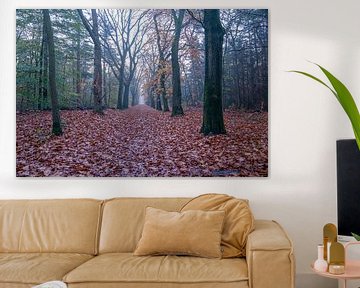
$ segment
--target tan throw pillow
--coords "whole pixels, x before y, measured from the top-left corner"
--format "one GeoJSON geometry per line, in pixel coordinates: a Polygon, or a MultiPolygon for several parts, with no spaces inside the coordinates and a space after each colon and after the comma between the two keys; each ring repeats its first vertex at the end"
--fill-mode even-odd
{"type": "Polygon", "coordinates": [[[133,254],[138,256],[151,255],[189,255],[210,258],[221,258],[221,251],[220,244],[225,212],[223,211],[200,211],[170,212],[150,207],[146,208],[145,220],[141,237],[133,254]]]}
{"type": "Polygon", "coordinates": [[[246,255],[246,243],[248,234],[254,230],[254,218],[248,204],[248,200],[241,200],[225,194],[203,194],[191,200],[182,207],[181,211],[196,210],[202,210],[213,211],[222,210],[226,213],[224,222],[224,226],[222,234],[221,247],[223,252],[222,255],[223,258],[242,257],[246,255]]]}

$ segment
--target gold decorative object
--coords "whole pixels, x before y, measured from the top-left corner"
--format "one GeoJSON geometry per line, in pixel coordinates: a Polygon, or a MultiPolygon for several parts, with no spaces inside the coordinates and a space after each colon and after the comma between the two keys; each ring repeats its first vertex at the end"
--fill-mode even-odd
{"type": "Polygon", "coordinates": [[[345,266],[343,265],[338,265],[332,264],[330,265],[329,266],[329,273],[337,275],[340,275],[345,273],[345,266]]]}
{"type": "Polygon", "coordinates": [[[330,264],[345,264],[345,251],[344,247],[341,243],[335,242],[331,244],[330,251],[330,264]]]}
{"type": "Polygon", "coordinates": [[[330,249],[330,258],[329,269],[329,273],[336,274],[343,274],[345,271],[345,250],[344,246],[341,243],[335,242],[331,244],[330,249]]]}
{"type": "Polygon", "coordinates": [[[328,257],[328,245],[330,245],[335,242],[337,242],[337,228],[334,224],[330,223],[327,223],[323,228],[323,235],[324,253],[324,259],[328,261],[328,263],[330,263],[328,257]]]}

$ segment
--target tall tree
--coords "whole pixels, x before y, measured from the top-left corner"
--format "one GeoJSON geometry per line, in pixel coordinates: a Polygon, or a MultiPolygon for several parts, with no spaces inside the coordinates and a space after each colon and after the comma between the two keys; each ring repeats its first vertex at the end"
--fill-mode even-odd
{"type": "Polygon", "coordinates": [[[103,9],[100,14],[103,33],[102,39],[105,50],[104,51],[104,59],[107,63],[118,81],[117,101],[116,105],[117,109],[123,109],[124,76],[125,72],[125,63],[127,56],[127,51],[126,47],[127,39],[126,34],[129,21],[128,20],[130,16],[130,20],[132,12],[130,9],[127,13],[125,9],[116,10],[112,11],[113,10],[103,9]]]}
{"type": "Polygon", "coordinates": [[[129,63],[130,61],[129,69],[127,77],[125,77],[124,86],[125,86],[123,98],[123,109],[127,109],[129,105],[130,86],[135,74],[137,65],[137,61],[130,49],[129,52],[129,63]]]}
{"type": "Polygon", "coordinates": [[[79,97],[81,93],[81,34],[79,26],[77,29],[76,42],[76,93],[79,97]]]}
{"type": "Polygon", "coordinates": [[[61,121],[59,107],[58,102],[58,98],[56,84],[56,78],[55,55],[54,42],[53,33],[49,11],[48,9],[43,9],[43,19],[44,31],[46,34],[47,43],[49,60],[49,84],[51,97],[52,111],[52,118],[53,124],[52,129],[52,133],[56,135],[62,135],[61,121]]]}
{"type": "Polygon", "coordinates": [[[148,24],[143,22],[142,20],[147,13],[146,9],[144,12],[139,15],[133,14],[135,20],[133,24],[129,23],[129,35],[127,43],[128,55],[129,61],[127,77],[124,77],[124,84],[125,86],[123,98],[123,107],[124,109],[128,108],[129,104],[130,86],[131,85],[136,72],[137,67],[139,58],[139,54],[144,46],[144,37],[148,28],[148,24]]]}
{"type": "Polygon", "coordinates": [[[131,66],[132,69],[136,69],[136,65],[132,65],[137,62],[138,54],[142,47],[142,42],[144,37],[146,26],[144,22],[148,10],[121,9],[115,10],[105,9],[100,12],[102,28],[102,34],[101,36],[105,50],[105,55],[104,59],[107,63],[118,80],[119,86],[118,92],[117,109],[124,109],[128,108],[129,98],[129,86],[133,76],[134,71],[130,71],[126,76],[127,60],[132,61],[131,66]]]}
{"type": "Polygon", "coordinates": [[[161,105],[160,96],[163,103],[163,111],[165,112],[169,111],[168,99],[166,97],[166,89],[165,85],[166,71],[166,58],[169,57],[164,54],[167,49],[167,32],[164,31],[161,33],[159,26],[159,22],[158,18],[163,13],[159,12],[155,12],[153,16],[154,27],[156,34],[156,41],[158,52],[158,66],[157,70],[158,76],[158,87],[157,91],[160,93],[157,93],[157,109],[162,111],[161,105]],[[164,33],[163,37],[160,36],[164,33]]]}
{"type": "Polygon", "coordinates": [[[142,72],[142,87],[145,92],[146,96],[146,103],[152,108],[156,109],[155,96],[154,90],[156,89],[157,78],[156,76],[158,67],[157,66],[157,55],[155,46],[148,42],[146,46],[143,50],[140,58],[142,67],[144,67],[139,71],[142,72]]]}
{"type": "Polygon", "coordinates": [[[97,9],[91,9],[92,19],[92,28],[89,23],[89,22],[85,17],[81,9],[77,9],[79,15],[85,27],[93,41],[94,45],[94,76],[93,85],[94,107],[94,111],[101,114],[103,113],[102,96],[102,70],[101,59],[102,55],[101,44],[99,34],[98,16],[96,10],[97,9]]]}
{"type": "Polygon", "coordinates": [[[224,31],[220,21],[220,13],[218,9],[205,9],[204,12],[205,46],[205,70],[204,93],[203,120],[201,131],[204,135],[222,134],[226,134],[223,117],[222,102],[222,50],[224,31]]]}
{"type": "Polygon", "coordinates": [[[178,53],[179,51],[179,43],[182,24],[185,12],[185,9],[180,9],[178,16],[176,11],[172,9],[172,15],[174,19],[175,27],[175,33],[174,38],[172,44],[171,52],[172,74],[173,95],[172,106],[172,116],[184,115],[183,109],[181,103],[181,87],[180,70],[178,53]]]}
{"type": "Polygon", "coordinates": [[[45,104],[45,101],[47,97],[47,87],[48,69],[48,65],[47,61],[48,61],[47,49],[48,49],[46,44],[47,42],[47,38],[44,24],[43,26],[42,33],[42,39],[40,51],[40,57],[39,62],[40,60],[39,69],[40,67],[39,74],[39,79],[38,100],[38,109],[41,110],[45,104]]]}
{"type": "MultiPolygon", "coordinates": [[[[203,101],[204,73],[204,69],[205,65],[204,60],[204,50],[205,50],[203,41],[201,41],[203,36],[203,26],[199,25],[199,22],[192,21],[184,27],[184,32],[183,32],[185,39],[187,45],[184,50],[186,62],[189,64],[184,66],[184,91],[182,100],[189,106],[195,106],[199,103],[203,101]]],[[[181,62],[184,64],[185,60],[181,62]]],[[[190,18],[191,21],[194,18],[190,18]]]]}

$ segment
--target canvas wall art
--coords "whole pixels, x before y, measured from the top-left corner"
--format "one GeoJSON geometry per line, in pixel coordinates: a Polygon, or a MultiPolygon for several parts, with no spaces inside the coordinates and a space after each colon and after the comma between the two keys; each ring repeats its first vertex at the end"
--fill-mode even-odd
{"type": "Polygon", "coordinates": [[[268,9],[42,9],[17,9],[16,15],[16,177],[268,177],[268,9]]]}

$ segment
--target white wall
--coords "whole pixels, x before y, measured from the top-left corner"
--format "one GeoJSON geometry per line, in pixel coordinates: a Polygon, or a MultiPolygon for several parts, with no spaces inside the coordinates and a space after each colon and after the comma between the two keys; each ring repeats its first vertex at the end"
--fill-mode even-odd
{"type": "MultiPolygon", "coordinates": [[[[270,18],[270,139],[270,176],[265,179],[245,179],[240,178],[222,179],[183,179],[179,178],[151,179],[15,179],[15,8],[36,8],[137,7],[194,7],[194,1],[188,0],[165,1],[85,0],[74,1],[70,0],[55,1],[35,0],[31,1],[21,0],[2,0],[0,12],[1,55],[0,60],[0,198],[51,198],[84,197],[105,198],[117,196],[194,196],[202,193],[213,192],[226,193],[249,199],[256,217],[278,220],[287,230],[294,242],[297,261],[297,283],[299,288],[324,287],[335,287],[334,281],[326,284],[320,277],[312,275],[309,265],[316,256],[316,246],[321,240],[322,226],[328,222],[336,222],[336,182],[335,143],[336,139],[353,137],[349,123],[334,97],[325,89],[303,77],[285,72],[290,69],[301,69],[314,72],[319,72],[305,60],[315,61],[325,66],[346,83],[359,102],[360,88],[359,76],[360,72],[360,19],[359,15],[360,1],[356,0],[341,1],[315,0],[290,1],[286,0],[261,1],[253,0],[222,1],[208,0],[205,6],[218,8],[269,8],[270,18]]],[[[199,1],[198,8],[203,7],[199,1]]]]}

